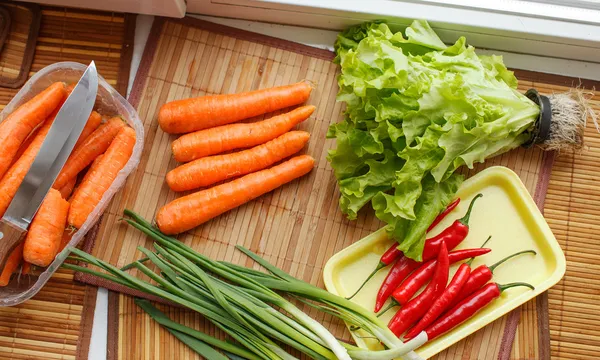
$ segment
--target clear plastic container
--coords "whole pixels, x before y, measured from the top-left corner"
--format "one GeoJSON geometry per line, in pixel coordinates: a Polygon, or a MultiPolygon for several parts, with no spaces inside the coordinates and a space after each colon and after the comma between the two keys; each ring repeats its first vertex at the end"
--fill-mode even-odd
{"type": "MultiPolygon", "coordinates": [[[[121,115],[136,132],[136,141],[132,155],[128,162],[118,175],[97,206],[80,229],[75,233],[68,246],[75,246],[79,243],[98,220],[107,207],[114,194],[125,184],[126,179],[139,163],[143,147],[144,127],[135,109],[105,80],[99,75],[98,95],[94,109],[105,116],[121,115]]],[[[53,83],[59,81],[70,83],[78,81],[88,66],[74,62],[60,62],[46,67],[35,74],[22,88],[0,114],[0,121],[2,121],[19,106],[53,83]]],[[[65,249],[57,255],[54,261],[38,277],[28,276],[22,277],[14,276],[9,285],[5,287],[0,287],[0,306],[12,306],[23,302],[34,296],[45,284],[69,255],[69,251],[65,249]]]]}

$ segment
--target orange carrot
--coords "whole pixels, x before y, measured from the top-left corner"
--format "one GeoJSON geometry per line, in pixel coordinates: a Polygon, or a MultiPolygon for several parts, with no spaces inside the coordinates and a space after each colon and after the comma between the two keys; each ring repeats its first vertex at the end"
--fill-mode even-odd
{"type": "Polygon", "coordinates": [[[100,126],[102,119],[101,115],[96,111],[92,111],[85,126],[80,135],[73,149],[73,153],[96,129],[100,126]]]}
{"type": "Polygon", "coordinates": [[[22,265],[21,270],[21,274],[24,275],[29,275],[32,271],[32,264],[25,262],[22,265]]]}
{"type": "Polygon", "coordinates": [[[78,83],[71,83],[66,86],[67,93],[70,94],[73,90],[77,84],[78,83]]]}
{"type": "Polygon", "coordinates": [[[69,203],[63,198],[58,190],[54,189],[50,189],[34,218],[32,222],[24,242],[23,257],[26,262],[42,267],[48,266],[54,259],[58,251],[66,224],[67,216],[69,208],[69,203]]]}
{"type": "Polygon", "coordinates": [[[75,231],[71,231],[68,229],[66,229],[63,233],[62,240],[61,238],[60,246],[58,252],[61,252],[68,244],[72,238],[75,233],[75,231]]]}
{"type": "Polygon", "coordinates": [[[0,276],[0,287],[6,286],[9,284],[11,276],[19,266],[21,264],[23,257],[23,242],[21,242],[12,252],[7,259],[3,270],[0,276]]]}
{"type": "Polygon", "coordinates": [[[173,191],[185,191],[208,186],[220,181],[264,169],[301,150],[308,141],[310,136],[309,132],[299,131],[291,131],[262,145],[239,152],[202,158],[180,166],[168,172],[166,178],[167,183],[173,191]]]}
{"type": "Polygon", "coordinates": [[[247,148],[261,144],[271,140],[289,131],[297,124],[307,119],[314,112],[315,107],[311,105],[297,108],[287,113],[275,116],[266,120],[253,123],[232,124],[199,131],[181,136],[181,137],[173,142],[172,149],[175,159],[180,162],[188,162],[206,156],[217,154],[225,151],[243,148],[247,148]]]}
{"type": "Polygon", "coordinates": [[[163,131],[173,134],[185,133],[231,123],[252,117],[299,104],[304,102],[309,98],[312,88],[307,82],[301,82],[295,84],[236,94],[213,95],[174,101],[164,104],[159,111],[158,122],[163,131]]]}
{"type": "Polygon", "coordinates": [[[72,193],[74,189],[76,183],[77,177],[73,177],[72,179],[67,182],[64,186],[60,188],[59,192],[60,192],[63,199],[68,199],[69,197],[72,193]]]}
{"type": "Polygon", "coordinates": [[[0,125],[0,179],[4,176],[8,170],[21,144],[37,126],[50,116],[64,99],[66,95],[65,85],[61,82],[56,82],[46,89],[18,108],[5,119],[0,125]]]}
{"type": "Polygon", "coordinates": [[[56,111],[49,121],[46,121],[39,131],[34,139],[21,157],[17,160],[0,181],[0,217],[2,217],[10,204],[24,178],[36,157],[53,122],[56,111]]]}
{"type": "Polygon", "coordinates": [[[307,155],[300,155],[268,169],[253,173],[223,184],[176,199],[161,208],[156,217],[156,223],[162,232],[169,235],[177,234],[191,229],[221,214],[273,190],[280,186],[308,173],[314,167],[314,159],[307,155]]]}
{"type": "Polygon", "coordinates": [[[106,151],[115,137],[125,125],[124,121],[118,117],[114,117],[91,133],[79,147],[73,151],[54,183],[53,188],[59,189],[66,185],[74,177],[94,161],[94,159],[106,151]]]}
{"type": "Polygon", "coordinates": [[[124,127],[119,132],[96,166],[92,166],[79,186],[71,200],[71,208],[69,212],[68,220],[69,224],[79,229],[99,202],[106,191],[115,179],[120,171],[128,161],[133,151],[136,140],[135,131],[129,127],[124,127]]]}
{"type": "Polygon", "coordinates": [[[41,127],[37,127],[37,128],[33,130],[23,143],[22,143],[14,157],[12,161],[11,166],[20,158],[38,134],[41,127]]]}
{"type": "Polygon", "coordinates": [[[79,185],[74,190],[71,195],[71,198],[67,200],[72,204],[74,198],[79,196],[80,189],[82,188],[82,184],[89,182],[89,179],[91,175],[97,172],[102,159],[104,155],[99,155],[90,166],[83,177],[79,185]]]}

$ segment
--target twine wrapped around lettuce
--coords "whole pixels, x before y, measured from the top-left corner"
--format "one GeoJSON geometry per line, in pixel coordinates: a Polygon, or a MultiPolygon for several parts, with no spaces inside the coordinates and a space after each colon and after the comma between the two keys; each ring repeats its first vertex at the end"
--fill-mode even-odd
{"type": "Polygon", "coordinates": [[[379,219],[387,223],[387,232],[399,242],[399,248],[409,257],[420,260],[427,228],[437,214],[451,201],[462,181],[462,177],[454,172],[463,165],[473,169],[474,164],[521,146],[539,146],[546,150],[580,150],[583,145],[583,133],[588,115],[595,118],[582,91],[578,90],[546,97],[533,90],[525,95],[517,91],[517,78],[508,70],[499,56],[478,56],[463,36],[450,46],[445,45],[425,21],[415,21],[403,32],[392,32],[386,24],[379,22],[366,23],[349,29],[340,34],[335,45],[336,61],[340,66],[338,101],[346,102],[345,120],[330,127],[328,137],[336,139],[337,146],[328,157],[339,183],[341,210],[352,220],[361,208],[370,203],[379,219]]]}

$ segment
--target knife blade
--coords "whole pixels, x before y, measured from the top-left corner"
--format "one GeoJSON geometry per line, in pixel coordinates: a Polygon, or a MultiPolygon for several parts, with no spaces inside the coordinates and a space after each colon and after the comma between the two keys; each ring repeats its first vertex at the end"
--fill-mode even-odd
{"type": "Polygon", "coordinates": [[[80,135],[94,106],[98,88],[98,76],[94,61],[92,61],[59,111],[35,159],[12,200],[0,223],[0,265],[2,265],[9,252],[19,243],[20,238],[27,230],[34,216],[42,202],[68,158],[80,135]],[[16,236],[15,232],[19,232],[19,239],[13,240],[16,236]]]}

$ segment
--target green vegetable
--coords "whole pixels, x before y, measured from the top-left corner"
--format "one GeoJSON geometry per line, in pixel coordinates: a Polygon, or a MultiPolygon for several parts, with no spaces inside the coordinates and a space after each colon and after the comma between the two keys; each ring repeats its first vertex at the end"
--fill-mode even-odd
{"type": "Polygon", "coordinates": [[[387,223],[387,230],[398,242],[407,256],[419,261],[426,229],[436,215],[453,197],[462,179],[453,173],[462,165],[472,168],[476,163],[518,147],[528,139],[539,113],[539,107],[516,90],[517,80],[498,56],[478,56],[462,37],[452,46],[446,46],[425,21],[415,21],[404,32],[393,33],[385,23],[366,23],[349,29],[340,34],[335,45],[336,61],[340,66],[338,101],[346,102],[345,120],[330,127],[328,137],[336,139],[337,148],[330,151],[328,157],[339,183],[341,210],[351,219],[355,219],[359,210],[370,202],[378,218],[387,223]]]}
{"type": "Polygon", "coordinates": [[[171,301],[200,313],[236,342],[219,340],[199,331],[186,327],[171,320],[145,300],[136,300],[137,304],[161,325],[194,350],[208,359],[242,358],[251,359],[280,360],[296,359],[282,348],[280,344],[287,345],[315,359],[322,360],[349,359],[364,360],[390,360],[403,356],[407,359],[413,359],[417,356],[411,351],[426,341],[426,336],[420,336],[406,343],[401,341],[372,313],[352,302],[297,279],[277,268],[249,250],[238,246],[238,249],[267,269],[271,273],[266,273],[225,262],[214,261],[188,247],[175,239],[167,236],[133,212],[126,210],[125,214],[131,218],[125,222],[154,239],[154,251],[142,247],[138,248],[146,257],[127,266],[139,270],[140,275],[150,280],[134,276],[76,248],[70,248],[74,255],[70,258],[98,267],[103,271],[67,263],[64,267],[98,276],[124,286],[171,301]],[[388,349],[379,351],[364,350],[338,340],[323,326],[281,295],[283,292],[364,330],[380,340],[388,349]]]}

